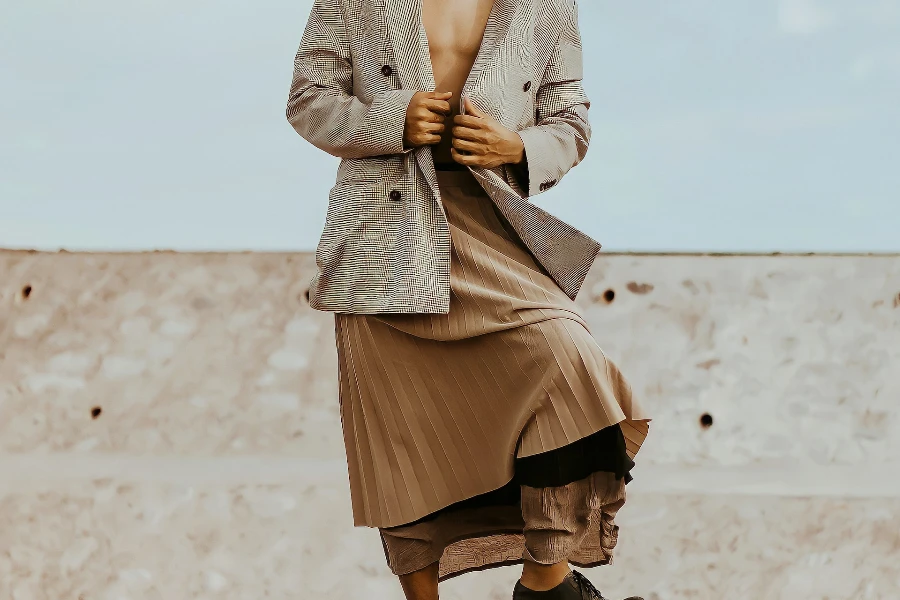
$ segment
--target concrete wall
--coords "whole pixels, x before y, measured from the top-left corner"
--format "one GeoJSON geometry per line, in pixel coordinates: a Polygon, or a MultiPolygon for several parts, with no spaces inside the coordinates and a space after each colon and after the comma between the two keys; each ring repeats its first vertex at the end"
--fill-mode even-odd
{"type": "MultiPolygon", "coordinates": [[[[309,309],[303,296],[313,268],[310,254],[93,254],[0,252],[0,598],[18,600],[401,599],[400,585],[387,569],[376,530],[352,527],[338,411],[332,315],[309,309]]],[[[703,599],[900,599],[900,256],[701,256],[604,254],[600,256],[578,299],[602,348],[619,364],[656,417],[619,518],[621,533],[615,564],[586,571],[611,600],[638,593],[648,600],[703,599]]],[[[508,599],[519,570],[512,567],[462,576],[442,584],[441,599],[508,599]]]]}

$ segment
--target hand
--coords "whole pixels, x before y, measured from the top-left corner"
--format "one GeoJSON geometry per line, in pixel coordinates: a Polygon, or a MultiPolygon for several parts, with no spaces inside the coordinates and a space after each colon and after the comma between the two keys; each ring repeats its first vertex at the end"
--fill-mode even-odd
{"type": "Polygon", "coordinates": [[[452,96],[452,92],[418,91],[413,96],[407,108],[403,140],[406,147],[437,144],[441,139],[441,133],[445,130],[444,119],[452,111],[448,100],[452,96]]]}
{"type": "Polygon", "coordinates": [[[464,99],[467,115],[454,115],[455,125],[452,129],[452,143],[451,154],[456,162],[466,165],[491,168],[506,164],[521,164],[524,159],[524,143],[517,133],[508,129],[491,116],[474,105],[466,96],[464,99]]]}

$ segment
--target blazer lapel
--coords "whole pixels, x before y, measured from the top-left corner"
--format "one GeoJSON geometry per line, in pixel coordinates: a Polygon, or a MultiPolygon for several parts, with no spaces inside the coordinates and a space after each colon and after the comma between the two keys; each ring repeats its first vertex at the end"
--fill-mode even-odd
{"type": "MultiPolygon", "coordinates": [[[[436,85],[434,77],[427,35],[422,18],[422,0],[381,0],[384,11],[387,32],[399,70],[398,76],[403,88],[430,91],[434,90],[436,85]]],[[[460,101],[460,114],[466,114],[461,96],[467,96],[476,90],[491,66],[498,49],[503,45],[517,11],[524,0],[495,0],[488,18],[481,45],[462,89],[460,101]]],[[[438,193],[438,185],[430,146],[418,148],[414,153],[425,176],[434,191],[438,193]]],[[[503,68],[503,64],[496,67],[503,68]]]]}
{"type": "MultiPolygon", "coordinates": [[[[492,66],[503,69],[506,65],[494,63],[496,56],[506,41],[510,26],[516,16],[517,11],[525,0],[495,0],[487,22],[481,46],[461,92],[461,96],[465,96],[476,90],[492,66]]],[[[465,108],[461,101],[460,108],[460,113],[465,115],[465,108]]]]}
{"type": "Polygon", "coordinates": [[[433,90],[435,85],[427,45],[427,37],[421,19],[421,0],[381,0],[384,12],[384,17],[387,27],[387,32],[399,70],[398,76],[404,89],[433,90]]]}

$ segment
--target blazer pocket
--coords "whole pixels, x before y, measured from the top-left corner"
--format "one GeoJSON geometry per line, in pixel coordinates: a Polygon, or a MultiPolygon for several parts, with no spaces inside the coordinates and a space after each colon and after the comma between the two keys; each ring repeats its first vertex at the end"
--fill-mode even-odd
{"type": "Polygon", "coordinates": [[[406,205],[409,201],[411,192],[383,181],[343,181],[333,186],[329,193],[325,224],[315,254],[316,264],[326,274],[349,264],[364,266],[366,261],[377,260],[395,249],[397,236],[402,220],[406,218],[406,205]]]}

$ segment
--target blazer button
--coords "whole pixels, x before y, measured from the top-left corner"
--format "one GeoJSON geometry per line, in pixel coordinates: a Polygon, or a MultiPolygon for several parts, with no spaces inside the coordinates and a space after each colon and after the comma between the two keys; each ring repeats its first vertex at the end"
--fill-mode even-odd
{"type": "Polygon", "coordinates": [[[392,68],[388,65],[384,65],[381,70],[384,76],[390,76],[393,72],[392,68]]]}
{"type": "Polygon", "coordinates": [[[391,191],[389,195],[391,199],[396,201],[401,199],[401,194],[399,190],[395,189],[391,191]]]}
{"type": "Polygon", "coordinates": [[[531,83],[532,83],[530,80],[526,82],[523,87],[523,90],[527,92],[531,87],[531,83]]]}

